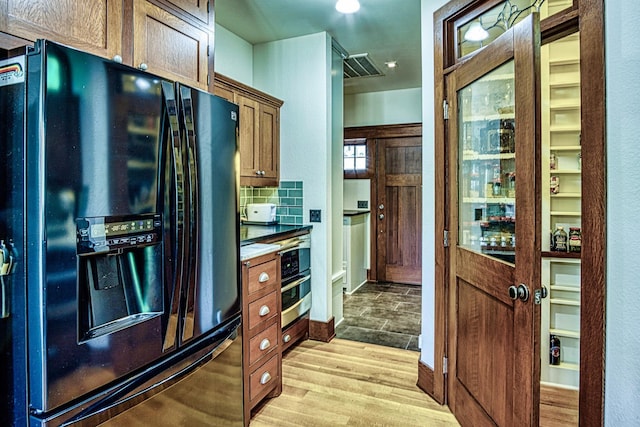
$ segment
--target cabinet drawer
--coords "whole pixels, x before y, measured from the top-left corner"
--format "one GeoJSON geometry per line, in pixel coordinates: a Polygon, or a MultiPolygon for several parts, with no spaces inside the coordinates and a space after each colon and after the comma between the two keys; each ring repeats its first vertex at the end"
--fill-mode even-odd
{"type": "Polygon", "coordinates": [[[288,327],[282,332],[282,350],[283,352],[295,343],[300,340],[308,336],[309,326],[309,322],[308,315],[298,320],[288,327]]]}
{"type": "Polygon", "coordinates": [[[272,260],[255,266],[250,267],[249,271],[248,290],[249,294],[251,294],[274,285],[277,281],[277,258],[272,260]]]}
{"type": "Polygon", "coordinates": [[[276,322],[274,324],[250,339],[249,352],[249,364],[252,365],[258,361],[278,347],[278,326],[276,322]]]}
{"type": "Polygon", "coordinates": [[[280,315],[277,304],[277,295],[276,290],[260,298],[248,305],[248,326],[250,331],[267,320],[272,318],[277,315],[280,315]]]}
{"type": "Polygon", "coordinates": [[[279,361],[277,353],[272,358],[256,369],[250,374],[250,400],[253,401],[257,399],[261,399],[263,397],[277,385],[279,381],[279,361]]]}

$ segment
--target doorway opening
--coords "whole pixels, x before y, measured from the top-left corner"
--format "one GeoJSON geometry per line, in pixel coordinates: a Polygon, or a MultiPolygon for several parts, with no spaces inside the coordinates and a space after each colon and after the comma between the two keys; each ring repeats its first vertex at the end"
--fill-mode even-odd
{"type": "Polygon", "coordinates": [[[421,328],[421,278],[422,156],[421,124],[408,124],[350,128],[345,129],[343,251],[346,274],[343,286],[343,318],[336,326],[336,337],[418,351],[421,328]]]}

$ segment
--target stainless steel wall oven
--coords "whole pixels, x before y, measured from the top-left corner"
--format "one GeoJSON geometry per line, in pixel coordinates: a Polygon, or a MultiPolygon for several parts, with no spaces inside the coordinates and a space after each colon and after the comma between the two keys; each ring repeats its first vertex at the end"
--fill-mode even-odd
{"type": "Polygon", "coordinates": [[[282,314],[282,327],[283,329],[289,325],[309,311],[311,307],[311,271],[310,267],[311,259],[311,254],[310,235],[306,234],[279,242],[281,246],[282,314]]]}

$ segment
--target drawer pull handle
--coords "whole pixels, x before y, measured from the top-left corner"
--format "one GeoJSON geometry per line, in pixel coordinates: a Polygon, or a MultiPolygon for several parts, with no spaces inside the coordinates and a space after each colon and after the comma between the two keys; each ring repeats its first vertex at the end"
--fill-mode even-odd
{"type": "Polygon", "coordinates": [[[267,272],[262,272],[259,276],[258,280],[260,284],[261,283],[267,282],[270,278],[270,277],[267,272]]]}
{"type": "Polygon", "coordinates": [[[272,378],[269,372],[266,372],[262,374],[260,380],[260,384],[263,385],[267,384],[271,379],[272,378]]]}
{"type": "Polygon", "coordinates": [[[265,338],[260,343],[259,347],[261,351],[263,351],[269,348],[271,344],[269,339],[265,338]]]}
{"type": "Polygon", "coordinates": [[[270,310],[268,306],[266,305],[264,305],[260,307],[259,314],[262,318],[270,313],[270,310]]]}
{"type": "Polygon", "coordinates": [[[288,343],[291,339],[291,338],[290,334],[286,334],[283,338],[283,342],[286,343],[288,343]]]}

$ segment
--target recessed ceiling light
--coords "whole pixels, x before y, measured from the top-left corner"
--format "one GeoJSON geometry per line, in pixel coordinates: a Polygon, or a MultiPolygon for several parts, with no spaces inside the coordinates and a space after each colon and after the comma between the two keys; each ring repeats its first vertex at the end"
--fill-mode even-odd
{"type": "Polygon", "coordinates": [[[338,0],[335,7],[337,11],[342,12],[340,13],[348,14],[353,13],[358,11],[360,7],[359,1],[357,0],[338,0]]]}
{"type": "Polygon", "coordinates": [[[397,61],[387,61],[389,62],[385,62],[385,64],[388,68],[392,69],[397,67],[397,61]]]}

